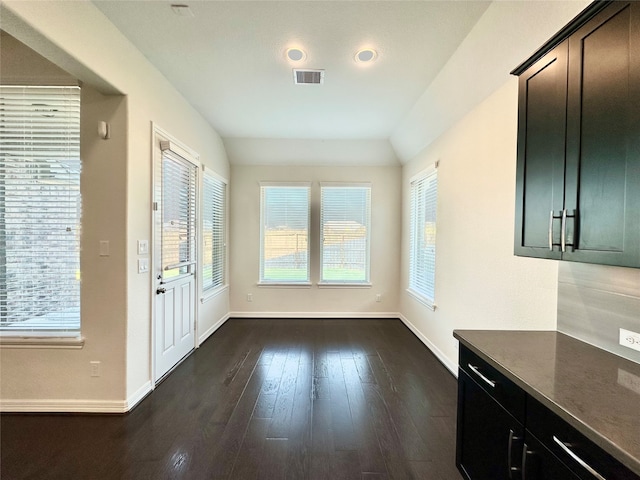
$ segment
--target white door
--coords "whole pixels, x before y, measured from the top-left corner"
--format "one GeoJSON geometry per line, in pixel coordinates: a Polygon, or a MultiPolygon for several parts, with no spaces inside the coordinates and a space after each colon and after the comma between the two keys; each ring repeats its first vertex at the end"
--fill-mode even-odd
{"type": "Polygon", "coordinates": [[[154,266],[156,285],[154,314],[155,318],[155,370],[154,381],[158,381],[195,347],[195,330],[196,288],[195,282],[196,262],[196,200],[197,166],[171,149],[171,143],[162,141],[160,145],[160,152],[156,166],[156,177],[154,214],[156,251],[154,266]]]}

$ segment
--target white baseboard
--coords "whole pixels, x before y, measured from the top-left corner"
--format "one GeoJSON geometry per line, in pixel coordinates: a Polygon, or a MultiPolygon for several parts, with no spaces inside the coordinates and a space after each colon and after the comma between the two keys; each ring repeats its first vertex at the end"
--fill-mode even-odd
{"type": "Polygon", "coordinates": [[[236,311],[229,314],[229,318],[254,318],[258,319],[263,318],[289,318],[328,319],[333,318],[338,319],[343,318],[347,319],[356,318],[360,319],[375,318],[391,318],[395,319],[399,318],[398,312],[316,312],[270,312],[236,311]]]}
{"type": "Polygon", "coordinates": [[[115,400],[92,400],[84,399],[80,400],[60,399],[6,399],[0,400],[0,412],[5,413],[105,413],[120,414],[128,412],[133,408],[152,391],[152,386],[149,380],[125,401],[115,400]]]}
{"type": "Polygon", "coordinates": [[[458,368],[457,363],[451,362],[445,354],[432,342],[425,336],[402,314],[398,314],[398,318],[414,333],[437,358],[457,379],[458,375],[458,368]]]}
{"type": "Polygon", "coordinates": [[[153,389],[152,381],[148,381],[139,388],[139,389],[126,399],[125,405],[126,411],[130,411],[148,395],[153,389]]]}
{"type": "Polygon", "coordinates": [[[126,406],[127,401],[91,400],[43,399],[31,399],[19,400],[7,399],[0,401],[0,412],[25,413],[124,413],[127,411],[126,406]]]}
{"type": "Polygon", "coordinates": [[[219,320],[198,337],[198,346],[200,345],[211,335],[225,323],[229,319],[231,315],[228,313],[219,320]]]}

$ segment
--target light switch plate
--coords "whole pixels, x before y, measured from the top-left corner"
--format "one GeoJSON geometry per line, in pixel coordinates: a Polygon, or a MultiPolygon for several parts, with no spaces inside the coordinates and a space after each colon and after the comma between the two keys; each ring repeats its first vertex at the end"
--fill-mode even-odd
{"type": "Polygon", "coordinates": [[[102,256],[109,256],[109,241],[107,240],[101,240],[99,243],[99,255],[102,256]]]}
{"type": "Polygon", "coordinates": [[[149,245],[148,240],[138,240],[137,243],[137,251],[138,255],[147,255],[149,252],[149,245]]]}
{"type": "Polygon", "coordinates": [[[138,259],[138,273],[140,274],[149,272],[149,259],[147,258],[141,258],[143,259],[138,259]]]}

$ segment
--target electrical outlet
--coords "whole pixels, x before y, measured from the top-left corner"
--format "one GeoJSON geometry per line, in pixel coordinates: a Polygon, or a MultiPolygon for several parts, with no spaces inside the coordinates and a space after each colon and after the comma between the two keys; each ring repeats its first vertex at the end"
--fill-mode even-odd
{"type": "Polygon", "coordinates": [[[619,331],[619,344],[621,345],[635,350],[640,351],[640,333],[635,332],[627,330],[620,328],[619,331]]]}
{"type": "Polygon", "coordinates": [[[376,302],[380,302],[382,301],[382,297],[381,294],[376,294],[375,296],[375,300],[376,302]]]}
{"type": "Polygon", "coordinates": [[[101,375],[101,362],[99,361],[90,361],[90,376],[93,377],[100,377],[101,375]]]}
{"type": "Polygon", "coordinates": [[[253,298],[253,295],[250,293],[248,293],[247,296],[247,302],[252,302],[253,298]]]}

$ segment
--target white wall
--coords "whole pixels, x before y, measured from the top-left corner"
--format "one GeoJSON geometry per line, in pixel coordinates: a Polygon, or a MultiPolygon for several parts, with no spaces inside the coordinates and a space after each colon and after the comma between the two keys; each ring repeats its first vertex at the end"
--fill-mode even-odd
{"type": "MultiPolygon", "coordinates": [[[[126,409],[149,389],[151,376],[151,315],[152,283],[150,275],[137,273],[137,240],[151,238],[151,126],[154,121],[173,136],[199,153],[202,163],[224,177],[229,178],[229,166],[220,137],[168,82],[122,35],[90,1],[18,1],[9,0],[1,3],[0,27],[75,76],[104,93],[121,93],[127,97],[126,109],[115,122],[111,143],[124,142],[124,149],[95,161],[122,163],[123,170],[112,184],[97,185],[104,180],[96,177],[96,184],[83,186],[90,192],[93,187],[108,188],[111,198],[123,203],[113,223],[104,223],[101,230],[89,238],[107,240],[120,251],[101,266],[102,280],[100,287],[122,292],[122,313],[111,316],[114,306],[107,295],[86,298],[83,290],[83,325],[88,326],[95,320],[85,317],[85,310],[100,313],[103,330],[87,336],[84,349],[60,352],[49,349],[2,350],[2,400],[11,399],[14,403],[27,400],[41,401],[71,399],[66,409],[126,409]],[[98,379],[89,377],[88,351],[95,352],[90,360],[103,361],[103,375],[98,379]]],[[[227,314],[228,298],[226,292],[199,307],[199,320],[205,331],[227,314]]],[[[95,258],[87,263],[88,272],[82,271],[83,278],[93,273],[95,258]]],[[[83,251],[95,252],[95,245],[82,245],[83,251]]],[[[110,206],[103,200],[99,207],[108,212],[110,206]]],[[[93,162],[92,155],[82,162],[93,162]]]]}
{"type": "Polygon", "coordinates": [[[401,167],[299,167],[234,165],[232,169],[231,186],[230,298],[231,315],[320,317],[327,316],[396,316],[398,299],[400,244],[401,167]],[[371,288],[318,288],[316,284],[319,278],[319,236],[320,188],[320,181],[372,182],[371,225],[371,288]],[[311,193],[310,264],[311,281],[315,284],[310,288],[281,288],[256,286],[259,278],[260,224],[260,181],[313,181],[311,193]],[[382,294],[382,302],[375,302],[375,294],[382,294]],[[246,302],[249,292],[253,298],[253,302],[246,302]]]}
{"type": "Polygon", "coordinates": [[[453,329],[556,329],[557,262],[513,256],[517,114],[517,78],[512,78],[403,168],[402,285],[400,311],[419,336],[431,346],[450,369],[455,372],[457,363],[456,343],[452,336],[453,329]],[[436,311],[429,310],[406,293],[408,275],[409,241],[409,181],[411,177],[436,161],[440,161],[438,172],[438,194],[436,256],[436,311]]]}

